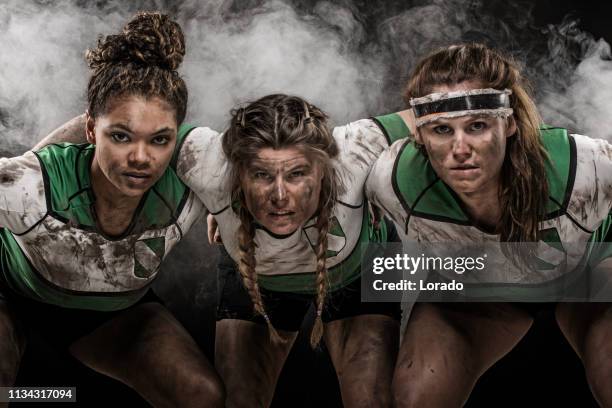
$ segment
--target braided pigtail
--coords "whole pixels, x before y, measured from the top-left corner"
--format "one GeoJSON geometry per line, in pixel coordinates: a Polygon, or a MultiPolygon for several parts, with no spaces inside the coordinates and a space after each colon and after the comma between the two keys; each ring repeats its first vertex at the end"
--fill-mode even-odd
{"type": "Polygon", "coordinates": [[[311,347],[314,348],[319,344],[323,334],[323,328],[322,315],[328,286],[327,281],[327,275],[326,258],[328,243],[328,233],[330,226],[330,208],[327,206],[322,208],[318,218],[316,226],[318,231],[318,240],[316,248],[317,265],[316,274],[316,281],[315,281],[317,293],[316,298],[316,316],[310,338],[311,347]]]}
{"type": "Polygon", "coordinates": [[[238,232],[238,236],[240,259],[238,266],[244,285],[247,290],[252,301],[256,313],[260,314],[265,320],[269,330],[270,340],[275,344],[284,342],[284,339],[281,337],[273,326],[268,315],[265,310],[262,297],[260,292],[255,268],[256,264],[255,253],[255,241],[254,243],[255,231],[254,223],[250,213],[244,204],[240,206],[239,215],[241,223],[238,232]]]}
{"type": "MultiPolygon", "coordinates": [[[[317,107],[298,97],[279,94],[266,96],[241,108],[233,110],[229,126],[223,136],[223,151],[230,164],[232,203],[240,203],[240,208],[237,212],[241,222],[238,234],[240,254],[239,269],[254,306],[255,312],[263,316],[270,330],[270,337],[273,342],[286,341],[278,335],[266,314],[257,281],[254,238],[255,234],[254,226],[253,209],[247,207],[244,190],[250,188],[250,181],[246,175],[249,164],[259,157],[262,149],[275,149],[298,148],[321,172],[321,182],[316,226],[319,236],[314,250],[316,257],[316,310],[317,316],[311,336],[311,343],[314,348],[319,343],[323,333],[322,313],[328,288],[326,260],[328,241],[327,235],[331,226],[331,216],[339,191],[343,191],[343,185],[332,161],[340,153],[327,122],[327,115],[317,107]]],[[[309,214],[309,218],[315,214],[309,214]]]]}

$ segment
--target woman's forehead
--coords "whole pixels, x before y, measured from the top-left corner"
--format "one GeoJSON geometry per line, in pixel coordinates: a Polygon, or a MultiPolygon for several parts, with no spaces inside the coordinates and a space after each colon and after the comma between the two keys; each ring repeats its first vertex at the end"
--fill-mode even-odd
{"type": "Polygon", "coordinates": [[[265,165],[275,165],[273,166],[281,165],[286,166],[300,164],[310,164],[312,161],[310,157],[303,150],[296,147],[292,147],[288,148],[275,149],[271,148],[263,148],[259,150],[253,160],[252,164],[265,165]]]}

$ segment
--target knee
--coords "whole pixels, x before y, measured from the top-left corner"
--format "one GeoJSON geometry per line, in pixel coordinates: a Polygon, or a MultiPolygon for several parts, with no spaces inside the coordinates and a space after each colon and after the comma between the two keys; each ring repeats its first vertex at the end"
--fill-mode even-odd
{"type": "Polygon", "coordinates": [[[221,408],[225,406],[226,396],[225,388],[221,380],[218,376],[197,375],[189,377],[189,380],[178,389],[179,397],[175,402],[174,406],[197,407],[205,406],[208,407],[217,407],[221,408]]]}
{"type": "Polygon", "coordinates": [[[588,381],[594,397],[601,406],[606,407],[612,407],[612,355],[603,359],[601,355],[596,358],[588,359],[591,361],[585,361],[585,368],[588,381]]]}
{"type": "Polygon", "coordinates": [[[418,407],[423,405],[425,387],[419,384],[419,375],[415,371],[412,361],[398,361],[398,362],[391,386],[391,390],[393,402],[393,406],[397,408],[412,407],[418,407]]]}

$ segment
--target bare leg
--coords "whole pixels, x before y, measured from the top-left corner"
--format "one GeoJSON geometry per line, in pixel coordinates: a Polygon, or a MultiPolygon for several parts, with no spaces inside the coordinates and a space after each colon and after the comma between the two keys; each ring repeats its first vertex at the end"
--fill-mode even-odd
{"type": "Polygon", "coordinates": [[[224,389],[220,379],[195,342],[175,318],[162,306],[156,303],[146,303],[133,308],[105,324],[92,333],[76,341],[70,348],[71,353],[83,363],[95,370],[123,382],[134,389],[153,406],[160,407],[223,407],[224,389]]]}
{"type": "MultiPolygon", "coordinates": [[[[9,310],[8,306],[4,301],[0,300],[0,386],[5,387],[11,386],[14,384],[18,371],[21,358],[25,349],[25,338],[19,329],[17,324],[9,310]]],[[[0,407],[7,407],[8,403],[0,403],[0,407]]]]}
{"type": "Polygon", "coordinates": [[[391,387],[391,382],[399,344],[399,322],[390,317],[383,315],[361,315],[353,317],[334,321],[325,325],[324,338],[339,379],[343,403],[345,407],[390,407],[392,402],[391,387]]]}
{"type": "Polygon", "coordinates": [[[417,303],[412,312],[400,350],[393,381],[393,392],[396,407],[457,407],[465,404],[477,380],[485,371],[514,347],[526,333],[532,324],[532,319],[527,313],[509,304],[497,303],[486,303],[482,304],[468,303],[445,304],[417,303]]]}
{"type": "Polygon", "coordinates": [[[215,365],[225,384],[227,392],[226,408],[243,407],[268,407],[271,403],[279,376],[286,359],[297,336],[297,332],[277,331],[287,341],[281,345],[273,344],[269,341],[268,330],[266,326],[244,320],[234,319],[224,319],[217,322],[216,329],[215,365]]]}
{"type": "Polygon", "coordinates": [[[556,315],[559,326],[571,345],[582,360],[585,368],[587,378],[595,399],[603,407],[612,407],[612,345],[611,341],[612,335],[612,305],[608,303],[566,303],[557,305],[556,315]]]}

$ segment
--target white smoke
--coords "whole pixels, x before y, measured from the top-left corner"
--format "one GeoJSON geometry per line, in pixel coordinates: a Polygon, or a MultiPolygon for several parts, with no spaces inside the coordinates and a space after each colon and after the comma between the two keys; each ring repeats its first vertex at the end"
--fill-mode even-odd
{"type": "Polygon", "coordinates": [[[356,119],[373,113],[368,108],[374,104],[381,94],[382,66],[379,61],[352,52],[347,44],[355,39],[354,34],[363,35],[363,29],[349,10],[324,1],[316,6],[315,14],[299,15],[289,4],[276,0],[271,0],[244,13],[220,20],[217,15],[207,16],[186,22],[183,26],[189,47],[188,55],[184,65],[184,70],[192,98],[190,117],[220,129],[228,118],[228,111],[238,103],[248,101],[270,93],[287,93],[302,96],[327,111],[334,120],[342,122],[356,119]]]}
{"type": "Polygon", "coordinates": [[[611,137],[605,131],[612,115],[610,65],[605,41],[599,43],[570,20],[544,30],[534,26],[530,10],[519,3],[508,2],[502,13],[493,14],[481,0],[436,0],[428,4],[396,1],[388,3],[389,14],[348,0],[340,2],[314,1],[299,3],[277,0],[253,0],[242,2],[227,0],[142,1],[128,3],[112,0],[89,3],[76,0],[9,0],[0,4],[0,134],[5,148],[16,143],[31,146],[43,135],[85,109],[84,97],[88,71],[83,58],[85,49],[94,46],[98,35],[117,32],[137,9],[160,9],[176,16],[186,33],[187,55],[181,68],[190,89],[189,122],[223,129],[231,108],[269,93],[280,92],[303,96],[327,111],[336,124],[401,108],[400,90],[413,64],[433,48],[463,41],[483,41],[502,48],[522,62],[535,85],[539,103],[547,122],[599,137],[611,137]]]}
{"type": "MultiPolygon", "coordinates": [[[[350,10],[325,2],[319,3],[312,14],[298,14],[289,4],[276,0],[271,0],[245,11],[230,13],[231,1],[209,1],[204,6],[197,2],[182,2],[174,7],[185,32],[188,52],[181,69],[190,90],[188,121],[221,129],[229,117],[229,110],[238,103],[251,100],[270,93],[283,92],[305,97],[328,112],[335,121],[343,122],[374,114],[368,110],[381,96],[382,63],[355,53],[350,45],[356,34],[363,36],[364,29],[354,18],[350,10]]],[[[27,146],[32,145],[43,135],[85,109],[84,96],[88,72],[83,56],[86,48],[94,46],[97,35],[117,32],[135,11],[119,2],[106,2],[102,8],[84,8],[71,1],[43,2],[9,0],[7,4],[0,5],[0,131],[6,143],[17,141],[27,146]]]]}

